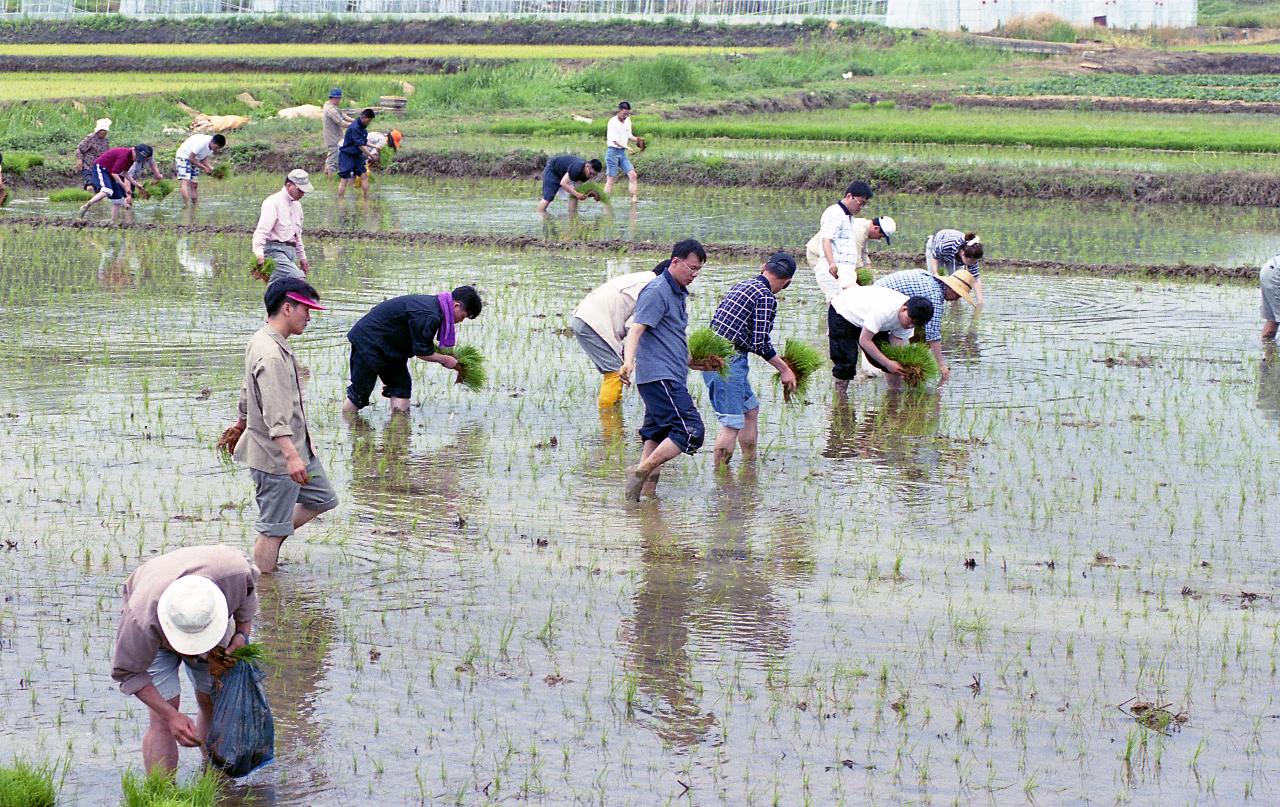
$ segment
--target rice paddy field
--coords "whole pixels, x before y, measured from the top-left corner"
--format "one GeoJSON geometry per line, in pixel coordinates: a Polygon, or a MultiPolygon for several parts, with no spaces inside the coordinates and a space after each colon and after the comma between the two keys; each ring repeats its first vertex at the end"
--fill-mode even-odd
{"type": "MultiPolygon", "coordinates": [[[[250,233],[285,164],[319,169],[319,126],[268,117],[339,82],[361,100],[416,85],[403,119],[407,146],[365,199],[335,200],[336,180],[319,175],[304,202],[312,280],[328,307],[295,339],[314,440],[342,503],[285,542],[279,574],[263,578],[255,637],[271,658],[265,685],[276,719],[276,762],[211,794],[196,751],[183,750],[177,775],[197,805],[571,805],[1268,804],[1280,802],[1276,523],[1280,509],[1268,464],[1280,418],[1280,353],[1261,341],[1254,267],[1280,249],[1280,217],[1273,205],[1201,204],[890,190],[877,177],[921,163],[992,172],[1127,172],[1134,185],[1237,175],[1264,184],[1280,176],[1266,116],[819,104],[797,112],[795,97],[845,88],[1006,86],[1027,94],[1132,95],[1146,77],[1067,77],[1053,64],[923,35],[887,44],[691,55],[550,53],[448,75],[100,73],[0,79],[0,152],[41,154],[45,165],[4,174],[13,193],[0,213],[0,804],[30,785],[60,805],[173,805],[139,777],[147,709],[109,678],[122,580],[145,559],[185,545],[252,545],[257,510],[251,477],[213,447],[235,415],[246,341],[262,323],[262,285],[247,275],[250,233]],[[632,505],[623,499],[624,470],[638,459],[642,405],[632,389],[615,410],[595,407],[599,377],[567,327],[577,302],[608,278],[652,267],[669,243],[693,236],[713,246],[690,296],[690,330],[707,325],[720,297],[781,247],[798,256],[840,189],[650,184],[645,167],[676,158],[757,166],[875,164],[876,193],[862,215],[896,218],[894,242],[869,247],[875,272],[921,266],[924,237],[945,226],[980,232],[985,308],[949,303],[941,322],[950,381],[901,391],[868,377],[838,395],[827,362],[825,304],[806,264],[781,296],[773,341],[816,347],[824,364],[790,402],[763,361],[750,360],[761,406],[760,456],[714,471],[710,447],[664,467],[659,498],[632,505]],[[134,205],[135,224],[112,229],[105,203],[81,222],[49,193],[75,184],[69,152],[95,114],[117,115],[112,138],[152,140],[166,173],[185,124],[177,98],[213,114],[245,111],[235,94],[251,89],[267,111],[231,137],[232,178],[202,181],[200,206],[184,209],[179,195],[134,205]],[[481,318],[459,324],[457,341],[482,353],[487,382],[473,390],[436,365],[414,361],[410,417],[391,418],[382,399],[354,420],[340,414],[350,359],[345,333],[370,307],[393,295],[441,291],[473,283],[486,301],[481,318]],[[535,214],[538,178],[517,167],[501,178],[415,171],[427,150],[481,161],[524,152],[602,154],[598,128],[624,91],[657,136],[637,159],[641,197],[535,214]]],[[[1166,77],[1171,94],[1272,92],[1267,78],[1166,77]]],[[[334,55],[332,48],[295,43],[258,46],[261,58],[334,55]]],[[[712,440],[716,419],[699,373],[689,386],[712,440]]],[[[404,55],[413,47],[370,45],[369,58],[404,55]]]]}

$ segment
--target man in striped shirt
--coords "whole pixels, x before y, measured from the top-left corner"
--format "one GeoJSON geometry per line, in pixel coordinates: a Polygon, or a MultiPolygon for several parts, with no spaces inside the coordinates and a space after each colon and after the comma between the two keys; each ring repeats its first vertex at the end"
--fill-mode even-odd
{"type": "Polygon", "coordinates": [[[721,427],[713,447],[716,466],[728,463],[732,456],[735,444],[741,445],[745,459],[753,459],[758,439],[759,402],[750,386],[748,353],[755,353],[776,368],[787,392],[795,388],[796,376],[774,349],[770,336],[777,313],[776,293],[789,286],[797,268],[794,259],[786,253],[776,253],[764,263],[758,276],[735,284],[720,302],[711,321],[711,329],[733,344],[739,353],[729,362],[727,377],[716,371],[704,371],[703,375],[721,427]]]}
{"type": "Polygon", "coordinates": [[[906,270],[893,273],[878,280],[873,285],[892,289],[909,297],[919,296],[928,299],[933,305],[934,314],[924,327],[924,339],[937,360],[941,373],[941,383],[945,383],[951,375],[941,350],[941,321],[945,304],[963,297],[969,304],[974,305],[973,291],[974,277],[968,270],[961,268],[946,276],[938,276],[924,270],[906,270]]]}

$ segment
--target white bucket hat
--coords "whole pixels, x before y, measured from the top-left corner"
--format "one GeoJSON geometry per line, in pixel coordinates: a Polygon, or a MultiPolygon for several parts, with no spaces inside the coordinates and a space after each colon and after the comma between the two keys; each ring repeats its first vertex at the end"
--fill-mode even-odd
{"type": "Polygon", "coordinates": [[[287,181],[291,182],[304,193],[310,193],[314,188],[310,182],[308,173],[302,169],[293,169],[287,176],[287,181]]]}
{"type": "Polygon", "coordinates": [[[174,651],[183,655],[200,655],[210,650],[223,638],[227,631],[228,607],[225,596],[212,580],[199,575],[187,575],[176,580],[167,586],[158,603],[158,616],[164,636],[174,651]]]}
{"type": "Polygon", "coordinates": [[[112,124],[112,121],[108,118],[104,118],[96,121],[94,128],[94,131],[104,130],[109,131],[112,124]]]}

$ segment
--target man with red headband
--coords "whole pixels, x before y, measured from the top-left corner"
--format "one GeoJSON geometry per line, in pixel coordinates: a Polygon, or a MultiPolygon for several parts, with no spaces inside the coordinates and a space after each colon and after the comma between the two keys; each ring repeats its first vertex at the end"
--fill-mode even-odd
{"type": "Polygon", "coordinates": [[[267,323],[253,335],[246,349],[244,382],[240,393],[238,427],[243,430],[234,452],[235,459],[248,465],[255,483],[259,517],[255,525],[258,535],[253,552],[255,564],[265,575],[276,569],[280,546],[295,530],[338,504],[337,496],[314,449],[304,404],[299,368],[288,339],[304,332],[313,310],[327,310],[319,304],[317,291],[303,279],[287,277],[272,282],[264,293],[267,323]]]}

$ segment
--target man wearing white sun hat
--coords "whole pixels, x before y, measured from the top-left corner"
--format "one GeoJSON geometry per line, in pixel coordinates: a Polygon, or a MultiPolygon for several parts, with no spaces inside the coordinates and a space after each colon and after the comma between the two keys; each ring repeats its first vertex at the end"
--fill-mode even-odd
{"type": "Polygon", "coordinates": [[[242,551],[223,545],[181,548],[153,558],[134,570],[124,585],[122,610],[112,662],[112,676],[124,694],[135,696],[149,708],[150,724],[143,740],[143,759],[147,773],[158,767],[171,771],[177,770],[178,746],[198,747],[206,737],[213,710],[213,684],[206,655],[218,645],[233,651],[247,644],[258,609],[257,583],[260,571],[242,551]],[[196,691],[198,722],[194,722],[179,710],[181,686],[177,671],[183,666],[196,691]]]}

